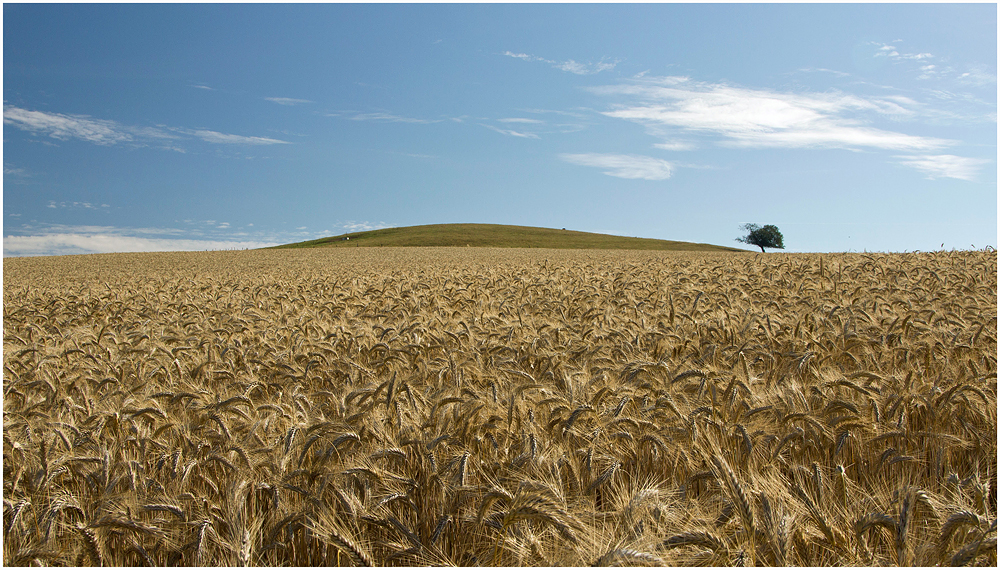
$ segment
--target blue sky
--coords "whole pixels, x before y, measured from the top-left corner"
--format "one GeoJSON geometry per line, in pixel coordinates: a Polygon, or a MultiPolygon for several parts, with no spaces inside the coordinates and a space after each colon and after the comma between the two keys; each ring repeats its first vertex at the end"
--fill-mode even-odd
{"type": "Polygon", "coordinates": [[[736,246],[743,223],[775,224],[783,231],[788,251],[904,251],[997,245],[997,4],[783,5],[78,5],[3,4],[3,255],[258,247],[381,227],[460,222],[517,224],[736,246]]]}

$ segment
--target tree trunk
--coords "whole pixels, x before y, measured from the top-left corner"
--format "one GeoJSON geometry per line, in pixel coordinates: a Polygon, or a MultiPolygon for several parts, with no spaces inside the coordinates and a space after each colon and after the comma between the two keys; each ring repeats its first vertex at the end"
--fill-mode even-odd
{"type": "Polygon", "coordinates": [[[762,248],[761,249],[762,253],[766,253],[764,247],[764,246],[759,245],[758,247],[762,248]]]}

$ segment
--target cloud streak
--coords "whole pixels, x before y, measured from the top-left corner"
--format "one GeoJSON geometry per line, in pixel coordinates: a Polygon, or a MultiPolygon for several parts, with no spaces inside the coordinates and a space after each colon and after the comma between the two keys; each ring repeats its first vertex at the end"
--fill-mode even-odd
{"type": "Polygon", "coordinates": [[[265,100],[269,101],[285,106],[293,106],[298,104],[302,104],[313,103],[313,101],[301,99],[292,98],[276,97],[265,97],[265,100]]]}
{"type": "Polygon", "coordinates": [[[29,177],[30,175],[22,168],[17,168],[6,163],[4,163],[3,168],[3,173],[5,176],[7,175],[19,177],[29,177]]]}
{"type": "Polygon", "coordinates": [[[683,77],[669,77],[630,84],[590,88],[597,94],[630,98],[635,102],[615,105],[603,115],[644,124],[656,134],[679,131],[719,136],[721,146],[756,148],[835,148],[855,150],[865,148],[911,151],[929,151],[952,145],[955,141],[912,135],[870,127],[861,117],[866,113],[883,116],[904,117],[914,114],[897,99],[867,99],[843,93],[801,94],[735,87],[724,84],[695,82],[683,77]]]}
{"type": "Polygon", "coordinates": [[[879,46],[877,51],[875,52],[874,57],[884,57],[896,60],[918,60],[916,61],[928,60],[934,57],[931,53],[900,53],[894,45],[882,44],[878,42],[870,42],[871,45],[879,46]]]}
{"type": "Polygon", "coordinates": [[[669,141],[667,142],[654,144],[653,147],[670,151],[686,151],[693,150],[698,147],[692,143],[681,141],[669,141]]]}
{"type": "Polygon", "coordinates": [[[12,106],[5,104],[3,112],[3,124],[36,134],[46,135],[58,140],[78,139],[100,145],[111,145],[134,141],[136,137],[129,130],[112,121],[93,119],[87,116],[33,111],[12,106]]]}
{"type": "Polygon", "coordinates": [[[346,231],[346,233],[351,233],[361,231],[368,231],[387,228],[394,227],[383,222],[376,223],[367,221],[348,221],[338,226],[346,231]]]}
{"type": "Polygon", "coordinates": [[[995,85],[997,82],[997,76],[988,69],[979,65],[970,67],[969,71],[963,73],[957,77],[959,82],[975,86],[980,86],[995,85]]]}
{"type": "Polygon", "coordinates": [[[5,104],[3,111],[3,124],[37,135],[64,141],[78,140],[104,146],[125,145],[140,147],[159,145],[171,150],[185,150],[176,147],[175,142],[192,137],[213,144],[263,145],[280,144],[291,144],[286,141],[264,137],[243,136],[202,129],[193,129],[162,127],[140,127],[122,124],[112,120],[96,119],[83,115],[75,115],[28,110],[5,104]]]}
{"type": "MultiPolygon", "coordinates": [[[[406,117],[383,112],[375,112],[371,113],[359,113],[345,118],[355,121],[366,121],[389,122],[423,124],[430,124],[440,122],[442,120],[434,120],[406,117]]],[[[337,114],[331,114],[327,116],[341,116],[337,114]]]]}
{"type": "Polygon", "coordinates": [[[77,254],[171,251],[193,251],[251,249],[279,245],[275,242],[250,240],[214,240],[154,238],[117,233],[110,228],[106,231],[93,233],[84,232],[55,233],[38,235],[16,236],[4,236],[3,241],[3,253],[5,257],[12,256],[69,255],[77,254]]]}
{"type": "Polygon", "coordinates": [[[290,142],[264,137],[257,137],[236,135],[207,130],[195,130],[189,132],[194,136],[206,142],[216,144],[260,145],[285,144],[292,144],[290,142]]]}
{"type": "Polygon", "coordinates": [[[659,180],[665,180],[672,176],[674,167],[670,162],[660,159],[644,156],[613,154],[585,153],[583,154],[560,154],[559,158],[569,163],[584,166],[609,169],[602,173],[610,176],[628,179],[659,180]]]}
{"type": "Polygon", "coordinates": [[[952,155],[916,155],[912,156],[895,156],[901,164],[914,168],[925,173],[928,179],[951,178],[969,181],[974,181],[980,167],[990,163],[990,160],[964,157],[952,155]]]}
{"type": "Polygon", "coordinates": [[[508,136],[512,136],[522,138],[539,139],[540,137],[533,133],[528,133],[522,132],[506,129],[502,129],[491,125],[480,123],[480,125],[499,133],[508,136]]]}
{"type": "Polygon", "coordinates": [[[497,120],[498,122],[509,123],[534,124],[539,124],[545,122],[537,119],[523,118],[502,118],[497,120]]]}
{"type": "Polygon", "coordinates": [[[617,64],[621,60],[608,61],[608,58],[603,58],[596,63],[591,62],[585,63],[578,62],[574,60],[561,61],[551,60],[544,58],[523,53],[516,53],[509,51],[505,51],[503,55],[532,62],[541,62],[549,64],[553,67],[560,70],[579,75],[590,75],[614,69],[617,64]]]}
{"type": "Polygon", "coordinates": [[[51,199],[46,207],[53,209],[87,209],[91,210],[106,209],[111,207],[107,204],[102,204],[96,205],[89,202],[67,202],[65,201],[57,202],[51,199]]]}
{"type": "MultiPolygon", "coordinates": [[[[947,80],[952,79],[963,85],[981,87],[996,84],[997,80],[995,71],[978,64],[967,66],[964,72],[946,64],[949,58],[940,59],[930,53],[925,52],[909,53],[901,53],[895,46],[878,42],[869,42],[870,46],[877,47],[871,57],[875,59],[883,58],[895,65],[904,65],[908,64],[916,66],[916,79],[925,81],[933,79],[947,80]]],[[[895,40],[894,44],[903,40],[895,40]]]]}

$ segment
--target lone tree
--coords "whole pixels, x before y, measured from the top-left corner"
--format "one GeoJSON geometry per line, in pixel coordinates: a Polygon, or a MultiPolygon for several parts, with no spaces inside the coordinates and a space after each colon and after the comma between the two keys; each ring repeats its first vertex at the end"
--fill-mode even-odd
{"type": "Polygon", "coordinates": [[[766,225],[762,227],[755,224],[745,224],[740,228],[748,232],[747,236],[736,238],[736,241],[760,247],[762,252],[765,252],[765,247],[776,249],[784,249],[783,240],[783,236],[777,227],[773,225],[766,225]]]}

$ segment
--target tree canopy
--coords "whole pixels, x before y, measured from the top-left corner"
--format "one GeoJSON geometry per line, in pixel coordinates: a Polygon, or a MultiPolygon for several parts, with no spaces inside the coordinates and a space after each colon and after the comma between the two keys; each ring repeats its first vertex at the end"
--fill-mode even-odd
{"type": "Polygon", "coordinates": [[[741,229],[748,232],[746,236],[736,238],[736,241],[760,247],[762,252],[765,252],[765,247],[775,249],[784,249],[783,236],[777,227],[773,225],[766,225],[762,227],[755,224],[750,223],[742,225],[741,229]]]}

